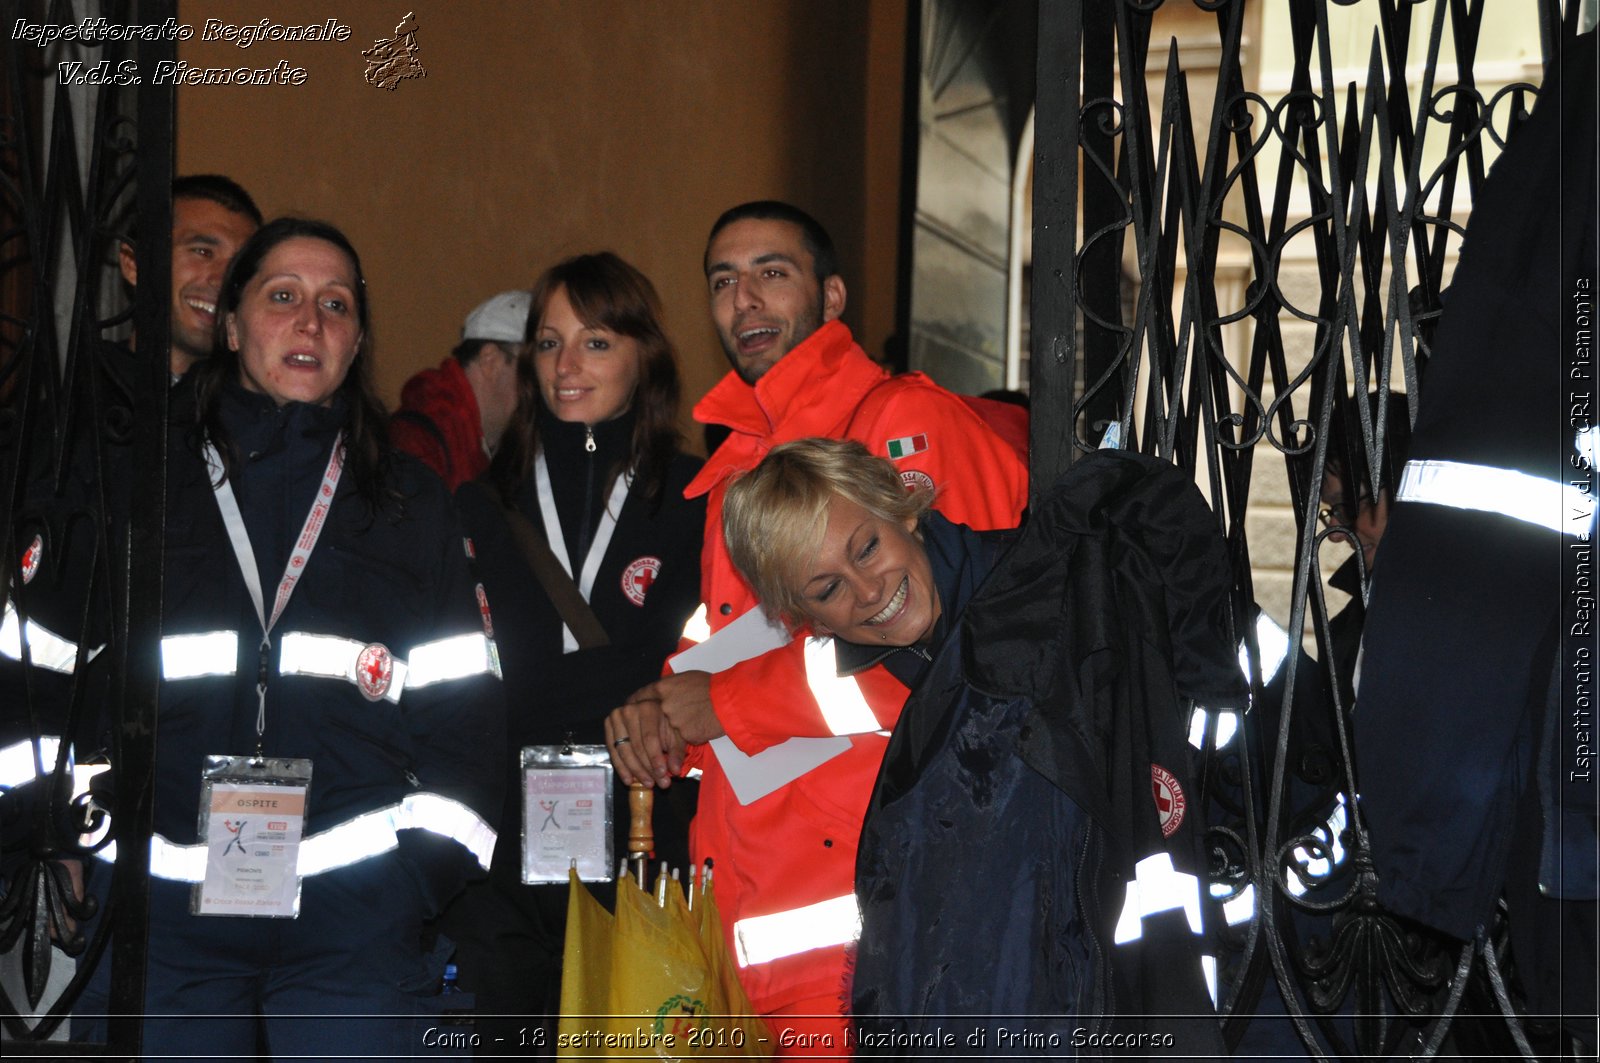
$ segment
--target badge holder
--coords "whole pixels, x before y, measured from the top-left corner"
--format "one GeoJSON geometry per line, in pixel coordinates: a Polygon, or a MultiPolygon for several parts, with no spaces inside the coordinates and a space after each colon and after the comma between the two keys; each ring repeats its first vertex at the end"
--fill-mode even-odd
{"type": "Polygon", "coordinates": [[[299,915],[300,887],[298,860],[313,765],[309,759],[210,755],[203,769],[198,831],[206,846],[205,878],[192,888],[190,914],[283,918],[295,918],[299,915]]]}
{"type": "Polygon", "coordinates": [[[614,770],[607,750],[601,745],[528,746],[521,750],[523,883],[567,883],[569,868],[575,867],[581,881],[612,882],[616,875],[613,833],[613,804],[614,770]]]}

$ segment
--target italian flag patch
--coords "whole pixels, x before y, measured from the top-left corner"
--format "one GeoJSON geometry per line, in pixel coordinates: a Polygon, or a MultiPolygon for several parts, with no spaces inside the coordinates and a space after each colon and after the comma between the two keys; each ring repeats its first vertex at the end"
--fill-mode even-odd
{"type": "Polygon", "coordinates": [[[926,433],[909,436],[892,439],[886,443],[886,452],[888,457],[892,459],[899,459],[929,450],[926,433]]]}

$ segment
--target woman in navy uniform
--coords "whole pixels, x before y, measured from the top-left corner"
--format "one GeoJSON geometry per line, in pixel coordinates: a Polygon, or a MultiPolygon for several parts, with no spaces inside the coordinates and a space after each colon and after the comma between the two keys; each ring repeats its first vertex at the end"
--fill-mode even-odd
{"type": "MultiPolygon", "coordinates": [[[[169,440],[163,634],[144,1049],[150,1054],[250,1056],[264,1040],[272,1056],[323,1056],[346,1051],[405,1057],[417,1050],[423,1024],[394,1019],[434,1008],[444,956],[423,952],[421,925],[490,860],[501,779],[481,769],[485,753],[503,740],[504,710],[487,616],[474,591],[464,540],[447,492],[421,464],[387,448],[384,410],[374,394],[368,298],[358,256],[343,233],[324,223],[287,218],[263,226],[237,253],[222,287],[215,352],[174,392],[169,440]],[[216,757],[311,762],[298,858],[299,900],[271,918],[191,913],[220,907],[192,897],[227,839],[201,836],[202,770],[216,757]]],[[[103,1010],[104,963],[82,1010],[103,1010]]],[[[94,866],[95,892],[104,897],[111,849],[94,866]]]]}
{"type": "MultiPolygon", "coordinates": [[[[470,887],[441,922],[441,931],[456,941],[461,986],[475,995],[482,1052],[497,1050],[489,1015],[509,1015],[498,1049],[522,1054],[553,1051],[567,900],[566,886],[522,884],[520,750],[531,745],[601,744],[604,717],[633,691],[657,678],[699,601],[699,563],[705,514],[703,501],[685,501],[682,491],[702,463],[681,452],[677,422],[679,383],[675,355],[661,324],[660,300],[648,278],[618,256],[603,252],[569,258],[547,271],[534,286],[528,328],[534,356],[524,368],[520,405],[487,478],[458,490],[457,501],[476,548],[478,566],[494,608],[508,702],[508,739],[501,758],[509,784],[490,881],[470,887]],[[512,520],[547,544],[575,582],[606,635],[607,645],[579,647],[535,575],[511,528],[512,520]]],[[[657,858],[685,867],[687,824],[693,810],[694,786],[675,787],[657,801],[654,827],[657,858]]],[[[627,850],[626,790],[618,783],[613,798],[617,859],[627,850]]]]}

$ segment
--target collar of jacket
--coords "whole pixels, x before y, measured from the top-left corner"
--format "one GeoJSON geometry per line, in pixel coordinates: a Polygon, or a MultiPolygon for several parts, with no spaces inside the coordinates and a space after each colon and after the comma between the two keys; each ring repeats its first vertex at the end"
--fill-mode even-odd
{"type": "Polygon", "coordinates": [[[733,434],[713,455],[685,491],[687,498],[704,494],[729,475],[753,467],[768,448],[790,440],[813,436],[840,437],[860,405],[860,398],[890,375],[855,343],[849,329],[837,320],[825,324],[784,356],[752,387],[731,371],[694,408],[694,418],[700,423],[725,425],[733,434]]]}
{"type": "Polygon", "coordinates": [[[327,407],[291,401],[280,406],[266,394],[248,390],[236,380],[227,380],[219,390],[219,416],[232,445],[240,456],[267,455],[303,443],[311,444],[311,449],[325,454],[333,439],[347,422],[348,407],[344,394],[336,393],[327,407]]]}
{"type": "Polygon", "coordinates": [[[1361,575],[1356,558],[1353,553],[1329,576],[1328,585],[1349,595],[1359,601],[1362,597],[1361,575]]]}
{"type": "Polygon", "coordinates": [[[892,647],[852,643],[836,638],[834,644],[839,675],[852,676],[882,662],[895,676],[913,690],[932,659],[956,625],[964,609],[1015,534],[1010,531],[978,532],[949,520],[935,510],[927,512],[919,525],[919,534],[930,563],[934,585],[940,597],[940,616],[929,639],[912,647],[892,647]]]}
{"type": "Polygon", "coordinates": [[[608,467],[613,462],[625,463],[630,453],[636,417],[632,407],[616,418],[589,426],[579,422],[562,421],[551,413],[540,395],[538,402],[538,432],[540,443],[552,467],[587,458],[586,442],[591,430],[595,444],[594,457],[608,467]]]}

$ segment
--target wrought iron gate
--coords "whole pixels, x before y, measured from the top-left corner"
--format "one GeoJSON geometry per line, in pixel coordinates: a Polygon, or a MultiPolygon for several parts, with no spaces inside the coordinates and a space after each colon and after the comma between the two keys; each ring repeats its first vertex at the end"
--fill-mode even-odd
{"type": "MultiPolygon", "coordinates": [[[[1383,470],[1391,402],[1415,404],[1445,281],[1447,250],[1486,174],[1486,156],[1531,109],[1537,86],[1514,83],[1485,98],[1472,78],[1485,4],[1468,0],[1381,0],[1363,82],[1335,85],[1329,10],[1356,0],[1288,0],[1294,58],[1292,88],[1276,100],[1251,90],[1240,58],[1247,6],[1240,0],[1192,0],[1215,17],[1220,63],[1209,126],[1196,127],[1183,55],[1150,40],[1161,0],[1040,3],[1035,130],[1031,373],[1033,478],[1040,490],[1111,430],[1124,446],[1159,455],[1193,472],[1212,502],[1234,559],[1236,640],[1249,644],[1256,706],[1281,703],[1280,717],[1254,710],[1231,740],[1222,721],[1205,726],[1215,921],[1232,924],[1219,1004],[1232,1043],[1275,1014],[1317,1058],[1461,1051],[1474,1056],[1558,1051],[1560,1032],[1526,1026],[1499,931],[1462,946],[1382,910],[1351,768],[1349,676],[1305,674],[1338,668],[1318,560],[1324,545],[1347,530],[1348,511],[1319,528],[1318,501],[1329,462],[1362,474],[1344,477],[1353,508],[1356,482],[1395,487],[1383,470]],[[1265,689],[1245,526],[1257,456],[1284,463],[1295,517],[1295,565],[1288,631],[1307,632],[1316,659],[1296,652],[1292,636],[1276,689],[1265,689]],[[1297,237],[1314,245],[1315,281],[1305,299],[1284,283],[1285,247],[1297,237]],[[1315,327],[1309,360],[1300,368],[1285,356],[1284,328],[1298,321],[1315,327]],[[1248,267],[1232,302],[1218,280],[1219,256],[1231,245],[1248,267]],[[1291,730],[1326,735],[1316,764],[1294,759],[1291,730]],[[1248,351],[1229,349],[1223,332],[1240,321],[1251,326],[1248,351]],[[1455,83],[1435,80],[1446,38],[1455,48],[1455,83]],[[1412,54],[1414,25],[1426,28],[1425,55],[1412,54]],[[1308,196],[1303,218],[1290,212],[1294,189],[1308,196]],[[1422,64],[1422,84],[1408,83],[1407,66],[1422,64]],[[1321,683],[1327,699],[1305,699],[1321,683]]],[[[1577,20],[1579,4],[1527,3],[1539,25],[1546,68],[1577,20]]]]}
{"type": "Polygon", "coordinates": [[[155,79],[156,64],[176,56],[171,33],[130,40],[126,27],[166,27],[175,14],[173,0],[5,0],[0,11],[6,33],[0,106],[0,554],[5,560],[0,586],[0,751],[4,852],[0,943],[9,978],[0,1000],[7,1051],[137,1057],[143,992],[157,657],[161,592],[162,520],[174,94],[155,79]],[[109,966],[108,1019],[103,1045],[52,1041],[97,968],[109,966]],[[112,839],[123,854],[110,884],[82,900],[77,871],[112,839]],[[137,217],[138,300],[118,279],[115,256],[137,217]],[[140,470],[137,483],[108,483],[100,474],[118,449],[129,455],[118,466],[140,470]],[[118,811],[110,833],[89,844],[79,833],[106,825],[98,805],[116,793],[118,811]],[[86,790],[96,750],[110,750],[118,770],[86,790]],[[45,597],[71,606],[44,619],[30,614],[45,597]]]}

